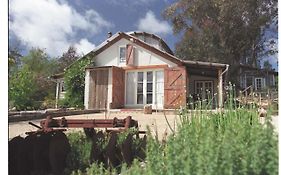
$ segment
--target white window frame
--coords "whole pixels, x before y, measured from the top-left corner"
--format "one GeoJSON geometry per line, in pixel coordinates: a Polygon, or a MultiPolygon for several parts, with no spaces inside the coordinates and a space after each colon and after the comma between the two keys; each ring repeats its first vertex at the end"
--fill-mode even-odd
{"type": "Polygon", "coordinates": [[[256,79],[255,77],[255,90],[260,90],[264,89],[265,85],[265,79],[261,77],[257,77],[256,79]],[[261,89],[258,89],[257,84],[257,80],[261,80],[261,89]]]}
{"type": "Polygon", "coordinates": [[[125,64],[126,62],[126,55],[127,49],[125,45],[121,45],[123,46],[119,46],[118,49],[118,63],[121,64],[125,64]],[[125,53],[124,58],[121,58],[121,48],[125,48],[125,53]]]}

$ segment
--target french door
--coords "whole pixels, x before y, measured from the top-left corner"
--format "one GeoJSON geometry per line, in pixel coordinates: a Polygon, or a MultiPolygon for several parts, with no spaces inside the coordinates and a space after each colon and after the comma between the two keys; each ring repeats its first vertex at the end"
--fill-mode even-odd
{"type": "Polygon", "coordinates": [[[159,109],[163,108],[164,94],[164,74],[163,70],[152,70],[150,71],[141,71],[127,72],[126,75],[126,105],[129,106],[136,106],[148,104],[152,104],[153,107],[159,109]]]}
{"type": "Polygon", "coordinates": [[[212,98],[213,94],[213,81],[195,81],[195,92],[198,96],[199,94],[200,99],[205,99],[212,98]]]}

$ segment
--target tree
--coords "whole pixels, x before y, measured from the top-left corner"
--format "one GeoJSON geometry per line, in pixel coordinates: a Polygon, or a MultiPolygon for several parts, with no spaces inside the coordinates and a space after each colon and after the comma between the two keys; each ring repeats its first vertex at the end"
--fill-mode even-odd
{"type": "Polygon", "coordinates": [[[182,38],[176,45],[176,56],[184,59],[219,62],[231,64],[232,72],[236,72],[236,68],[242,58],[251,57],[253,62],[257,62],[258,54],[264,50],[264,34],[269,25],[276,21],[277,17],[277,0],[192,0],[180,0],[168,7],[164,12],[164,17],[172,22],[173,26],[173,30],[175,34],[181,34],[182,38]]]}
{"type": "Polygon", "coordinates": [[[56,72],[59,73],[64,72],[65,67],[66,68],[73,63],[78,59],[81,57],[77,54],[77,51],[75,47],[74,46],[70,46],[67,51],[63,53],[63,55],[59,58],[58,59],[58,66],[56,72]]]}
{"type": "Polygon", "coordinates": [[[15,41],[16,43],[12,45],[11,44],[9,45],[8,54],[8,73],[9,79],[12,75],[12,74],[17,72],[19,67],[20,67],[21,63],[21,59],[22,57],[21,53],[20,53],[22,49],[21,48],[21,42],[19,41],[15,41]]]}
{"type": "Polygon", "coordinates": [[[31,109],[34,105],[32,98],[32,97],[37,90],[37,87],[35,81],[35,77],[34,75],[28,68],[24,67],[15,74],[13,75],[9,81],[9,105],[10,107],[14,107],[18,110],[31,109]]]}
{"type": "Polygon", "coordinates": [[[268,60],[266,60],[263,65],[263,68],[268,70],[272,70],[272,66],[268,60]]]}
{"type": "Polygon", "coordinates": [[[38,109],[42,104],[45,98],[52,95],[54,100],[55,88],[55,83],[47,78],[53,74],[56,67],[56,62],[53,58],[52,60],[42,49],[34,48],[29,51],[28,55],[24,56],[21,60],[22,64],[17,72],[18,73],[13,74],[9,79],[9,103],[14,105],[18,110],[29,109],[29,108],[38,109]]]}

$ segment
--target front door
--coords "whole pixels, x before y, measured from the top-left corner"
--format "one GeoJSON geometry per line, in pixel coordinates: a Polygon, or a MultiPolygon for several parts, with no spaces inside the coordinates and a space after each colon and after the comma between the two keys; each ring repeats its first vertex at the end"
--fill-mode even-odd
{"type": "Polygon", "coordinates": [[[195,81],[195,92],[201,100],[207,99],[211,99],[213,95],[213,81],[195,81]]]}

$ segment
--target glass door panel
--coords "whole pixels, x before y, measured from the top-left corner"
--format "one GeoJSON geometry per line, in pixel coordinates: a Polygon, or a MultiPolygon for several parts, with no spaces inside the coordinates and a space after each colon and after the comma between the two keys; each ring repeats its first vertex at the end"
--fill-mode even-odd
{"type": "Polygon", "coordinates": [[[164,93],[164,72],[162,71],[156,71],[156,88],[155,88],[156,90],[155,95],[156,93],[155,105],[156,103],[157,107],[163,107],[164,93]]]}
{"type": "Polygon", "coordinates": [[[137,104],[143,104],[143,96],[144,98],[143,93],[143,84],[144,76],[143,72],[138,72],[137,81],[137,104]]]}
{"type": "Polygon", "coordinates": [[[128,72],[127,75],[127,79],[126,84],[127,82],[126,91],[126,104],[134,104],[135,102],[135,81],[134,76],[135,78],[135,72],[128,72]]]}

